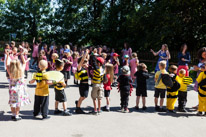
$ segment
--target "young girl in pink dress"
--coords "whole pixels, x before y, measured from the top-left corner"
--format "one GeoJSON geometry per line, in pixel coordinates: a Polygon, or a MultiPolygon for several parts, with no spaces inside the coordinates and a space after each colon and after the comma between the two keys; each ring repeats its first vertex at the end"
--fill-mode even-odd
{"type": "Polygon", "coordinates": [[[37,41],[35,41],[35,37],[34,36],[33,43],[33,51],[32,56],[34,60],[32,64],[32,67],[37,61],[38,63],[38,55],[39,45],[37,41]]]}
{"type": "Polygon", "coordinates": [[[25,77],[27,80],[29,68],[29,61],[26,60],[30,60],[28,57],[28,50],[26,49],[24,49],[24,53],[23,56],[26,61],[25,70],[25,77]]]}
{"type": "Polygon", "coordinates": [[[139,63],[139,61],[137,57],[137,53],[132,53],[132,59],[130,61],[131,74],[131,78],[132,78],[134,84],[136,77],[134,75],[137,71],[137,67],[139,63]]]}
{"type": "MultiPolygon", "coordinates": [[[[72,70],[74,76],[75,74],[77,71],[78,62],[79,54],[76,50],[74,53],[73,51],[73,59],[72,70]]],[[[76,78],[75,80],[75,76],[74,79],[74,84],[78,84],[78,80],[76,78]]]]}

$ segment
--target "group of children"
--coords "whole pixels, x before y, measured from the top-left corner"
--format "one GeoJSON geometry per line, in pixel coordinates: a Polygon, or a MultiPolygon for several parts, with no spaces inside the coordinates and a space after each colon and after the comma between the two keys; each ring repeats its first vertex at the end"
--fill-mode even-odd
{"type": "MultiPolygon", "coordinates": [[[[119,76],[119,68],[120,62],[118,58],[120,56],[112,50],[112,53],[107,54],[105,47],[97,49],[88,49],[86,48],[79,52],[75,49],[72,51],[68,45],[58,53],[54,44],[52,44],[48,52],[47,51],[47,47],[45,44],[40,51],[38,49],[39,43],[34,40],[33,45],[33,56],[34,60],[38,65],[34,67],[34,62],[32,67],[38,69],[29,82],[31,84],[36,82],[34,106],[33,116],[36,117],[41,114],[43,119],[49,119],[48,113],[49,97],[49,85],[53,85],[55,93],[55,109],[54,114],[61,114],[65,116],[69,116],[73,115],[67,110],[67,100],[65,92],[65,89],[71,76],[71,70],[74,75],[74,83],[79,85],[79,98],[75,103],[76,105],[75,114],[87,114],[81,107],[83,101],[88,97],[89,89],[89,78],[91,78],[92,89],[91,92],[91,97],[93,101],[94,109],[91,113],[95,115],[100,114],[104,111],[110,111],[110,91],[112,90],[112,86],[117,86],[120,93],[121,111],[125,113],[129,112],[128,106],[129,98],[132,92],[135,80],[136,80],[136,104],[135,109],[139,110],[140,97],[142,97],[142,109],[146,111],[147,84],[147,80],[149,77],[147,66],[143,63],[139,63],[136,52],[131,54],[132,58],[128,55],[124,55],[121,69],[121,73],[119,76]],[[63,73],[64,77],[61,81],[49,80],[49,74],[45,71],[57,71],[63,73]],[[106,97],[106,106],[102,107],[102,97],[106,97]],[[63,111],[59,110],[58,105],[61,102],[63,106],[63,111]]],[[[166,69],[166,61],[160,61],[159,64],[160,71],[155,72],[155,91],[154,98],[155,110],[161,112],[170,112],[175,113],[175,103],[178,98],[178,111],[183,112],[187,112],[185,108],[187,100],[187,86],[193,82],[192,78],[185,75],[186,73],[184,69],[181,69],[177,75],[177,67],[172,64],[169,68],[169,73],[166,69]],[[163,108],[164,100],[165,97],[167,97],[166,109],[163,108]],[[158,103],[158,99],[160,98],[159,106],[158,103]]],[[[4,58],[7,77],[9,81],[9,94],[10,96],[9,103],[11,107],[12,115],[12,120],[16,121],[20,120],[19,111],[21,106],[31,103],[27,92],[26,91],[26,83],[24,78],[27,78],[27,74],[29,65],[28,51],[30,50],[28,46],[19,46],[19,52],[15,45],[11,47],[6,45],[4,58]]],[[[202,115],[206,110],[206,91],[205,87],[206,83],[206,72],[201,72],[197,79],[199,86],[199,102],[198,115],[202,115]]]]}

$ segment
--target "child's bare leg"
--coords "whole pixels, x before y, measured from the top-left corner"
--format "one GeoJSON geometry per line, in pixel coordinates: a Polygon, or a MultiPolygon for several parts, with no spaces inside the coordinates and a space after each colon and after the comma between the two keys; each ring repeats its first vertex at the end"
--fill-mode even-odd
{"type": "Polygon", "coordinates": [[[86,98],[84,97],[80,97],[78,101],[77,107],[80,107],[82,103],[82,101],[86,98]]]}
{"type": "Polygon", "coordinates": [[[146,105],[146,98],[144,97],[142,97],[142,102],[144,108],[146,105]]]}
{"type": "Polygon", "coordinates": [[[16,114],[16,109],[13,107],[11,107],[11,111],[13,116],[17,115],[16,114]]]}
{"type": "Polygon", "coordinates": [[[160,107],[162,107],[164,102],[164,98],[161,98],[160,101],[160,107]]]}
{"type": "Polygon", "coordinates": [[[58,110],[58,106],[59,102],[57,101],[55,101],[55,110],[58,110]]]}
{"type": "Polygon", "coordinates": [[[139,107],[139,104],[140,96],[137,96],[136,99],[136,107],[139,107]]]}
{"type": "Polygon", "coordinates": [[[20,107],[16,107],[15,113],[17,117],[19,115],[20,107]]]}
{"type": "Polygon", "coordinates": [[[110,102],[109,101],[109,97],[106,97],[106,103],[109,107],[110,102]]]}
{"type": "Polygon", "coordinates": [[[64,111],[68,110],[67,109],[67,103],[65,102],[62,103],[64,111]]]}
{"type": "Polygon", "coordinates": [[[158,102],[158,98],[155,97],[154,102],[155,102],[155,106],[157,106],[158,102]]]}
{"type": "Polygon", "coordinates": [[[93,99],[94,109],[94,111],[97,111],[96,100],[97,99],[93,99]]]}
{"type": "Polygon", "coordinates": [[[101,109],[101,99],[98,99],[98,111],[102,110],[101,109]]]}

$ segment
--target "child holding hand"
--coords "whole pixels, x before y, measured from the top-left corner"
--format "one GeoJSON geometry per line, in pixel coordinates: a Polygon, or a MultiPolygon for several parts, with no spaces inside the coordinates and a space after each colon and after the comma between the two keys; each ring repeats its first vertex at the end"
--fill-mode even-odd
{"type": "Polygon", "coordinates": [[[187,101],[187,86],[193,83],[193,82],[192,78],[188,77],[186,77],[186,71],[185,69],[181,69],[179,70],[179,74],[176,78],[177,81],[180,85],[180,87],[178,91],[178,110],[181,112],[187,112],[187,110],[185,108],[187,101]]]}
{"type": "MultiPolygon", "coordinates": [[[[58,104],[61,103],[62,103],[64,111],[63,112],[64,117],[65,116],[71,116],[71,114],[67,109],[67,105],[66,101],[67,101],[66,95],[64,89],[66,86],[65,81],[64,83],[64,79],[63,78],[60,82],[56,83],[54,87],[55,93],[55,109],[54,114],[57,114],[62,113],[62,110],[61,112],[58,108],[58,104]]],[[[55,61],[56,71],[62,71],[64,67],[64,62],[58,59],[55,61]]]]}
{"type": "Polygon", "coordinates": [[[39,70],[33,77],[31,81],[29,81],[30,84],[34,83],[36,81],[37,83],[35,91],[35,93],[34,110],[33,115],[35,119],[39,114],[41,111],[42,116],[42,120],[44,119],[48,119],[51,117],[49,116],[48,115],[49,97],[49,85],[50,85],[54,84],[50,81],[49,82],[48,74],[45,73],[48,66],[48,62],[44,60],[41,60],[38,65],[39,69],[39,70]]]}

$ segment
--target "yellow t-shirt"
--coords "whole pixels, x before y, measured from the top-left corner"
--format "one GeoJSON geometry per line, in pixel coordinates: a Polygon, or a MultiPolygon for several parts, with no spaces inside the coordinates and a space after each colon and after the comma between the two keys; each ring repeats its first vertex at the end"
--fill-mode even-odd
{"type": "Polygon", "coordinates": [[[37,83],[35,91],[35,95],[40,96],[48,96],[49,94],[49,85],[47,84],[48,76],[48,75],[44,73],[47,71],[43,71],[42,79],[43,79],[41,82],[37,83]]]}
{"type": "MultiPolygon", "coordinates": [[[[168,73],[165,69],[163,70],[157,71],[155,75],[155,79],[156,81],[154,82],[157,82],[158,79],[160,74],[168,74],[168,73]]],[[[159,82],[156,86],[155,84],[155,88],[162,89],[167,89],[167,88],[163,82],[162,83],[162,79],[161,78],[159,82]]]]}
{"type": "MultiPolygon", "coordinates": [[[[206,74],[203,72],[201,72],[196,80],[198,83],[199,83],[206,78],[206,74]]],[[[199,86],[199,92],[204,95],[206,95],[206,91],[205,91],[201,89],[200,88],[199,86]]]]}
{"type": "Polygon", "coordinates": [[[180,85],[180,87],[178,91],[188,92],[187,91],[187,85],[183,83],[184,76],[182,77],[181,77],[177,75],[176,79],[177,81],[180,85]]]}

